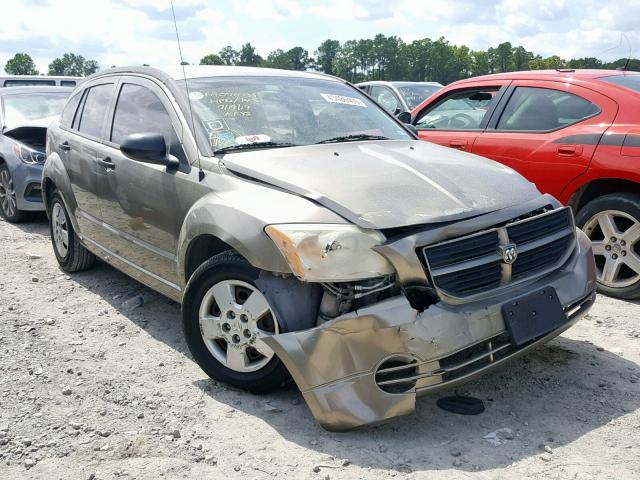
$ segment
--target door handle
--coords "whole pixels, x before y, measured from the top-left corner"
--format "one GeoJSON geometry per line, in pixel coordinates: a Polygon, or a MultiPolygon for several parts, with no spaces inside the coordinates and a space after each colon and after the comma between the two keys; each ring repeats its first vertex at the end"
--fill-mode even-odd
{"type": "Polygon", "coordinates": [[[59,142],[58,146],[61,150],[65,151],[69,151],[71,150],[71,146],[69,145],[68,141],[64,141],[66,142],[60,143],[59,142]]]}
{"type": "Polygon", "coordinates": [[[560,145],[557,150],[559,155],[564,156],[579,156],[582,154],[583,148],[581,145],[560,145]]]}
{"type": "Polygon", "coordinates": [[[111,169],[112,170],[116,168],[116,166],[110,158],[111,157],[106,157],[104,158],[96,160],[98,164],[107,169],[111,169]]]}
{"type": "Polygon", "coordinates": [[[463,150],[465,149],[467,145],[467,141],[463,139],[454,139],[449,142],[449,147],[463,150]]]}

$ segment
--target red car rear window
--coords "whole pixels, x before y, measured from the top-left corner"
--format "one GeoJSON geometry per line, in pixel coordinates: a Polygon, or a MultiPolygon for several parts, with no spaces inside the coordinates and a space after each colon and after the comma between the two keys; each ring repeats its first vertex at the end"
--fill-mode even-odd
{"type": "Polygon", "coordinates": [[[640,75],[614,75],[616,76],[601,77],[598,79],[605,82],[620,86],[636,92],[640,92],[640,75]]]}

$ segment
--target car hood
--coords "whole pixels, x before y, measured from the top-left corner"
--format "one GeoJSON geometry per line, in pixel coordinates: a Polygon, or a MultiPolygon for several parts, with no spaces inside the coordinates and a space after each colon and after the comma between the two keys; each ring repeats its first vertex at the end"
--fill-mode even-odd
{"type": "Polygon", "coordinates": [[[48,127],[58,116],[50,116],[52,117],[39,118],[41,119],[24,120],[19,123],[9,125],[5,125],[2,133],[10,135],[13,132],[19,131],[26,128],[40,128],[47,129],[48,127]]]}
{"type": "Polygon", "coordinates": [[[330,209],[360,227],[382,229],[455,220],[478,215],[528,201],[540,195],[535,186],[510,168],[484,158],[421,141],[367,141],[257,150],[226,154],[223,160],[225,167],[234,173],[301,195],[330,209]]]}

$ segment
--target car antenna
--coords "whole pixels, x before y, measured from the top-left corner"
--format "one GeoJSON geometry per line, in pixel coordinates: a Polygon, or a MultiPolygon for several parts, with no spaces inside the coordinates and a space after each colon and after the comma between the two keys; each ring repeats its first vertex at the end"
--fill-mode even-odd
{"type": "Polygon", "coordinates": [[[615,70],[622,71],[627,71],[631,58],[633,55],[633,50],[631,46],[631,44],[627,36],[623,33],[621,33],[621,44],[622,42],[622,36],[626,40],[629,48],[629,52],[626,60],[624,66],[620,67],[619,67],[615,70]]]}
{"type": "MultiPolygon", "coordinates": [[[[174,0],[170,0],[171,7],[173,19],[177,41],[180,59],[180,63],[182,70],[187,96],[187,100],[191,122],[191,126],[193,130],[193,134],[195,135],[195,125],[189,89],[184,66],[185,64],[182,53],[180,39],[179,34],[173,1],[174,0]]],[[[205,174],[201,166],[200,154],[198,150],[198,175],[200,183],[204,178],[205,174]]]]}

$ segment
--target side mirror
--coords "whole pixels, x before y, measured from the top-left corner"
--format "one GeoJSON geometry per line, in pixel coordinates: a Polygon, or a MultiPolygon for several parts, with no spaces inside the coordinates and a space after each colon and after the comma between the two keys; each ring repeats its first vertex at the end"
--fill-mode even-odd
{"type": "Polygon", "coordinates": [[[133,159],[141,162],[167,166],[168,167],[177,167],[179,162],[176,158],[169,155],[167,151],[166,142],[164,136],[158,133],[137,133],[126,136],[120,146],[120,150],[127,156],[133,159]]]}
{"type": "Polygon", "coordinates": [[[404,111],[397,114],[397,116],[398,120],[406,124],[411,124],[411,116],[410,112],[406,111],[404,111]]]}

